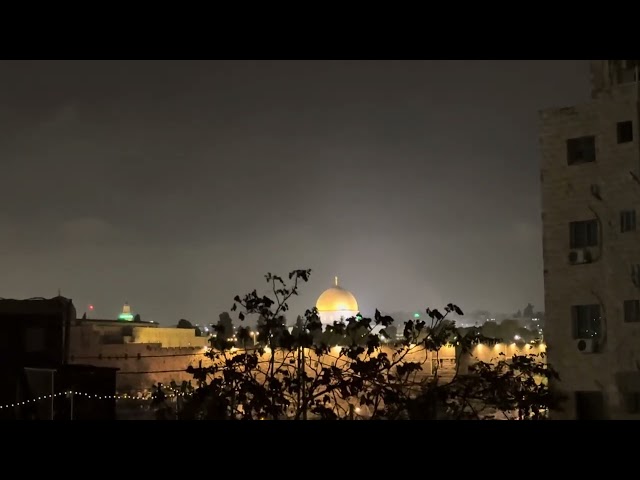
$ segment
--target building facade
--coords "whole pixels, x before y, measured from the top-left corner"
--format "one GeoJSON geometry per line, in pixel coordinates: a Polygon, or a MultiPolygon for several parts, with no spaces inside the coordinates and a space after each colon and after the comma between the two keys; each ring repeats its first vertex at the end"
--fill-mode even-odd
{"type": "Polygon", "coordinates": [[[541,175],[546,326],[545,335],[550,363],[560,373],[560,381],[553,384],[556,390],[566,395],[563,411],[556,414],[556,418],[577,419],[640,418],[640,232],[635,219],[640,208],[639,89],[637,60],[600,60],[591,62],[592,99],[581,105],[540,111],[541,175]]]}
{"type": "Polygon", "coordinates": [[[204,354],[209,344],[208,337],[198,336],[193,328],[163,328],[156,324],[117,320],[95,320],[79,319],[70,327],[69,344],[69,362],[73,364],[86,364],[117,369],[117,389],[119,393],[140,394],[151,391],[152,387],[158,383],[168,384],[172,381],[179,383],[192,380],[193,376],[186,372],[187,366],[199,366],[201,362],[208,362],[204,354]]]}

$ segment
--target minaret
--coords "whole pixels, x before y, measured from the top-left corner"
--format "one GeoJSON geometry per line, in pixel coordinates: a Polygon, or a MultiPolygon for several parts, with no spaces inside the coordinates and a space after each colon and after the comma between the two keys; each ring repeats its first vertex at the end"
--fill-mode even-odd
{"type": "Polygon", "coordinates": [[[338,277],[336,276],[334,277],[335,283],[335,287],[338,287],[338,277]]]}
{"type": "Polygon", "coordinates": [[[134,319],[134,315],[131,312],[131,308],[127,301],[126,303],[125,301],[122,312],[117,319],[127,321],[131,321],[134,319]]]}

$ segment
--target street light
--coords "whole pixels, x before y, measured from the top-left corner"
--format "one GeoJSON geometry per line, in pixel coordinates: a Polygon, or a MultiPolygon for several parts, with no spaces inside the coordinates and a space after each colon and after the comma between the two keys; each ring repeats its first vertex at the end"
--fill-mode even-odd
{"type": "Polygon", "coordinates": [[[257,333],[255,331],[251,331],[250,333],[253,338],[253,345],[256,346],[256,337],[257,333]]]}

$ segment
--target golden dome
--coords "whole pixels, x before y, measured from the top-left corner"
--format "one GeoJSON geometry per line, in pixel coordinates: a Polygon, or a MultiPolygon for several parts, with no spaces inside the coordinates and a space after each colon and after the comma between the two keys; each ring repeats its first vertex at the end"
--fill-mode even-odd
{"type": "Polygon", "coordinates": [[[341,312],[346,311],[358,313],[358,305],[355,298],[351,292],[338,286],[337,277],[335,278],[335,286],[324,291],[319,297],[316,303],[316,307],[319,312],[341,312]]]}

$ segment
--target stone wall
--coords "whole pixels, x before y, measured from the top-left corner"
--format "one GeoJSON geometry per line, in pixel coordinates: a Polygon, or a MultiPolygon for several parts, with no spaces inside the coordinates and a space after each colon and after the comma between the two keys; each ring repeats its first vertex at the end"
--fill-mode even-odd
{"type": "Polygon", "coordinates": [[[514,343],[508,344],[501,343],[492,346],[480,344],[473,348],[471,355],[465,355],[460,358],[460,374],[468,374],[469,366],[477,362],[496,363],[501,360],[508,360],[515,355],[521,356],[524,355],[534,355],[539,356],[537,360],[542,363],[546,363],[546,355],[540,355],[546,353],[546,345],[542,344],[535,345],[531,344],[527,345],[519,345],[514,343]]]}
{"type": "Polygon", "coordinates": [[[195,329],[165,328],[156,328],[134,327],[132,334],[131,343],[156,343],[168,348],[185,347],[203,347],[208,346],[208,337],[195,335],[195,329]]]}
{"type": "Polygon", "coordinates": [[[168,383],[172,380],[179,382],[192,380],[192,376],[184,372],[189,365],[199,365],[200,361],[208,361],[204,355],[207,337],[196,337],[194,329],[163,328],[134,326],[126,323],[119,324],[90,322],[79,322],[70,329],[70,359],[71,363],[118,368],[117,379],[117,388],[120,393],[136,393],[150,390],[151,386],[159,382],[168,383]]]}
{"type": "MultiPolygon", "coordinates": [[[[193,376],[185,372],[188,366],[209,366],[212,362],[204,355],[207,349],[201,347],[165,348],[158,344],[142,344],[131,343],[123,344],[100,345],[92,348],[74,348],[71,360],[75,363],[118,368],[117,385],[119,393],[135,393],[150,391],[152,386],[158,383],[168,384],[172,381],[180,382],[193,380],[193,376]]],[[[432,375],[437,364],[440,377],[446,378],[455,372],[457,355],[454,347],[446,347],[440,350],[437,356],[432,352],[426,352],[422,349],[413,347],[403,360],[409,362],[420,362],[423,370],[416,375],[416,380],[432,375]]],[[[499,352],[504,352],[509,356],[523,353],[514,346],[501,346],[497,347],[479,346],[473,351],[473,356],[461,358],[460,374],[467,373],[468,365],[477,361],[491,362],[500,358],[499,352]]],[[[334,347],[328,356],[318,359],[312,351],[306,349],[306,356],[309,362],[309,373],[334,363],[341,368],[349,360],[340,356],[338,347],[334,347]]],[[[266,368],[271,354],[267,351],[261,358],[262,368],[266,368]]],[[[277,352],[276,362],[287,361],[291,356],[285,359],[283,352],[277,352]]],[[[382,351],[393,357],[394,350],[383,346],[382,351]]],[[[538,349],[527,351],[527,353],[539,353],[538,349]]]]}

